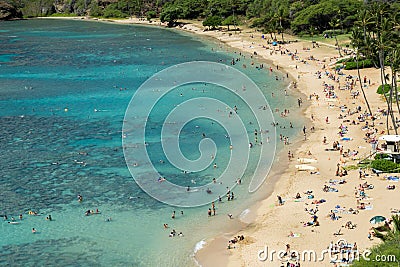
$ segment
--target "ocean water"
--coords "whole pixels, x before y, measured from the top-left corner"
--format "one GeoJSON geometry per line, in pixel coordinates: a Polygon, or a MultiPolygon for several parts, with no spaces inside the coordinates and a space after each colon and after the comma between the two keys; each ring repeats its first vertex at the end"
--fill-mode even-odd
{"type": "MultiPolygon", "coordinates": [[[[0,30],[0,215],[8,215],[8,220],[0,221],[0,266],[193,266],[193,251],[206,239],[227,231],[230,221],[226,214],[231,213],[235,219],[254,202],[264,197],[263,188],[252,194],[248,193],[249,178],[258,164],[257,157],[263,147],[257,144],[249,153],[249,159],[241,177],[244,183],[233,188],[235,201],[216,202],[217,216],[207,217],[208,204],[196,207],[174,207],[156,200],[144,192],[133,179],[129,166],[131,158],[124,159],[123,137],[130,132],[123,130],[128,105],[140,86],[154,74],[177,64],[194,61],[206,61],[230,65],[232,58],[242,58],[234,67],[248,75],[261,89],[272,109],[295,109],[297,96],[287,88],[289,81],[280,79],[285,75],[276,72],[270,73],[267,65],[262,69],[254,68],[260,64],[248,55],[244,57],[210,40],[200,40],[196,36],[160,28],[81,21],[37,20],[1,22],[0,30]],[[184,233],[184,237],[168,237],[171,229],[184,233]],[[97,210],[99,214],[85,216],[85,210],[97,210]],[[79,194],[83,196],[83,202],[76,201],[79,194]],[[36,211],[39,216],[29,215],[29,211],[36,211]],[[175,209],[177,218],[172,219],[171,214],[175,209]],[[284,96],[285,88],[290,92],[290,96],[284,96]],[[169,224],[170,229],[164,229],[163,223],[169,224]],[[13,216],[18,223],[9,223],[13,216]],[[53,221],[45,220],[50,213],[53,221]],[[31,234],[32,227],[38,232],[31,234]]],[[[231,141],[224,125],[203,117],[194,118],[185,124],[179,134],[179,144],[183,155],[190,160],[198,159],[202,152],[198,147],[204,133],[213,140],[218,152],[207,167],[198,172],[184,173],[167,159],[161,143],[162,125],[171,110],[188,100],[199,96],[217,99],[231,108],[236,105],[245,130],[250,139],[254,138],[255,118],[246,102],[220,86],[196,83],[179,86],[156,103],[147,119],[145,140],[151,162],[163,177],[183,187],[207,186],[228,167],[232,153],[229,149],[231,141]],[[213,168],[213,162],[218,162],[218,168],[213,168]]],[[[301,120],[297,118],[292,122],[295,129],[289,130],[289,120],[282,119],[277,112],[274,117],[284,129],[278,127],[277,134],[293,137],[302,126],[301,120]]],[[[272,125],[262,139],[266,147],[266,135],[275,140],[272,125]]],[[[221,110],[221,116],[228,117],[229,109],[221,110]]],[[[267,112],[265,116],[269,126],[272,121],[267,112]]],[[[143,168],[139,173],[145,175],[149,169],[143,168]]],[[[268,161],[273,161],[272,149],[268,161]]],[[[278,151],[284,148],[278,143],[278,151]]],[[[231,136],[240,132],[229,132],[231,136]]]]}

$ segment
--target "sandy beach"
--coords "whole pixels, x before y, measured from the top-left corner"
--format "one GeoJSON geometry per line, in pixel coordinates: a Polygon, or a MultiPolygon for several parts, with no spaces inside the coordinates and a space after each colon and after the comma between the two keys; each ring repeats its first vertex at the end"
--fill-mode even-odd
{"type": "MultiPolygon", "coordinates": [[[[299,142],[286,146],[284,154],[293,153],[293,157],[284,164],[284,168],[279,170],[273,168],[263,188],[271,190],[270,196],[250,209],[252,218],[244,229],[237,233],[224,233],[212,240],[206,240],[207,245],[196,254],[196,259],[201,266],[281,266],[287,258],[281,259],[269,257],[265,260],[265,249],[285,252],[314,250],[319,258],[322,250],[342,239],[357,247],[361,252],[378,243],[380,239],[367,237],[372,225],[369,221],[373,216],[381,215],[387,218],[391,217],[391,208],[399,208],[400,195],[397,188],[393,190],[387,190],[387,186],[394,183],[385,179],[383,174],[378,176],[368,171],[362,173],[356,168],[343,175],[343,167],[356,166],[359,160],[367,157],[372,149],[369,140],[384,133],[386,118],[379,111],[387,105],[375,92],[380,83],[379,69],[361,69],[361,77],[366,76],[366,83],[361,81],[373,112],[377,119],[371,127],[372,119],[361,116],[367,109],[361,91],[356,71],[344,71],[340,75],[334,71],[332,64],[339,55],[337,50],[332,46],[321,44],[315,47],[309,42],[298,41],[283,45],[271,46],[261,34],[249,28],[237,33],[222,31],[203,31],[202,27],[197,24],[183,24],[177,28],[197,34],[215,38],[235,49],[248,53],[266,61],[275,70],[279,65],[279,71],[288,74],[297,85],[296,89],[306,96],[303,100],[306,110],[294,106],[286,120],[295,120],[302,112],[310,121],[298,132],[305,137],[299,142]],[[244,240],[232,243],[228,250],[228,241],[243,234],[244,240]],[[311,167],[295,167],[304,164],[311,167]],[[282,198],[282,203],[278,203],[278,196],[282,198]]],[[[301,266],[333,266],[328,256],[321,261],[300,261],[301,266]]],[[[136,18],[116,21],[106,20],[106,22],[131,23],[164,26],[159,22],[150,23],[136,18]]],[[[286,36],[289,40],[294,41],[294,37],[286,36]]]]}
{"type": "MultiPolygon", "coordinates": [[[[374,127],[366,128],[365,124],[373,122],[368,118],[358,118],[367,108],[361,93],[356,71],[343,71],[340,76],[335,72],[332,64],[339,55],[338,51],[332,46],[321,44],[314,48],[311,42],[295,42],[279,46],[270,46],[260,33],[249,30],[236,34],[229,34],[225,32],[205,32],[187,25],[183,27],[192,31],[214,37],[234,48],[262,57],[275,66],[279,66],[280,71],[289,73],[298,86],[297,90],[310,97],[302,100],[309,104],[304,114],[312,122],[305,126],[305,139],[299,143],[287,146],[287,151],[295,151],[285,171],[274,186],[273,193],[258,206],[255,220],[235,236],[245,236],[245,240],[232,245],[227,249],[228,242],[235,237],[219,237],[198,253],[197,257],[203,266],[279,266],[286,263],[287,257],[282,259],[266,257],[267,250],[286,251],[289,245],[291,251],[314,250],[319,258],[321,251],[340,240],[359,246],[357,250],[361,252],[380,242],[377,238],[367,238],[372,226],[369,221],[373,216],[380,215],[390,218],[392,209],[400,199],[400,195],[394,190],[389,191],[385,188],[391,183],[382,176],[378,177],[370,172],[360,178],[358,169],[348,171],[347,175],[336,177],[336,168],[356,166],[358,161],[365,158],[371,153],[372,147],[366,138],[366,132],[373,131],[372,139],[385,131],[385,117],[379,112],[386,104],[376,91],[380,83],[379,69],[361,69],[361,77],[367,76],[368,83],[362,83],[373,113],[377,116],[374,127]],[[295,166],[302,164],[301,159],[310,162],[309,166],[315,167],[315,171],[298,171],[295,166]],[[372,190],[366,190],[367,197],[361,200],[359,192],[360,184],[374,185],[372,190]],[[310,221],[313,214],[317,214],[319,226],[303,226],[310,221]],[[333,142],[338,142],[342,148],[332,152],[333,142]],[[279,205],[277,199],[278,194],[284,201],[284,205],[279,205]],[[328,92],[329,86],[333,86],[333,98],[328,92]],[[345,129],[342,136],[338,134],[341,129],[345,129]],[[362,210],[362,204],[369,208],[362,210]],[[351,79],[354,87],[350,90],[351,79]],[[359,105],[362,111],[356,111],[359,105]],[[322,190],[326,187],[329,191],[322,190]]],[[[328,257],[321,261],[300,260],[301,266],[333,266],[328,257]]],[[[287,120],[293,120],[295,115],[293,111],[287,120]]]]}
{"type": "MultiPolygon", "coordinates": [[[[319,258],[322,251],[341,240],[357,246],[360,253],[380,242],[377,238],[367,238],[372,226],[369,221],[373,216],[382,215],[388,218],[392,215],[391,211],[400,200],[400,195],[394,190],[387,190],[387,186],[393,183],[368,171],[360,177],[358,169],[348,171],[347,175],[336,175],[337,168],[356,166],[358,161],[367,157],[373,151],[369,141],[385,132],[385,118],[379,111],[387,105],[376,92],[380,82],[379,69],[361,69],[361,77],[367,79],[367,83],[362,84],[373,113],[377,118],[374,127],[365,127],[366,123],[372,124],[371,118],[358,118],[367,108],[361,92],[356,70],[335,73],[333,64],[339,56],[338,51],[330,45],[321,44],[315,46],[310,42],[294,42],[280,46],[269,45],[262,35],[251,30],[245,30],[240,33],[230,33],[218,31],[203,31],[194,25],[184,25],[183,29],[213,37],[236,49],[258,56],[272,63],[274,70],[277,65],[280,71],[288,73],[297,84],[297,89],[309,98],[302,100],[308,104],[305,115],[311,122],[304,126],[305,138],[298,143],[287,146],[287,151],[295,151],[285,171],[274,184],[275,179],[267,180],[266,186],[274,186],[273,193],[255,208],[257,216],[244,230],[231,237],[225,235],[218,237],[196,255],[202,266],[279,266],[287,263],[287,256],[282,259],[267,257],[266,252],[273,250],[286,252],[289,244],[291,252],[296,251],[300,253],[306,250],[313,250],[319,258]],[[298,171],[295,166],[303,163],[305,159],[309,166],[315,167],[315,171],[298,171]],[[314,214],[318,215],[319,226],[305,226],[314,214]],[[374,188],[365,192],[367,197],[360,197],[360,187],[363,183],[374,188]],[[246,239],[230,245],[231,249],[227,249],[229,241],[242,234],[246,239]],[[341,148],[332,152],[333,142],[338,142],[341,148]],[[278,195],[284,200],[284,204],[280,206],[277,200],[278,195]],[[367,140],[366,133],[370,131],[374,132],[367,140]],[[328,94],[329,86],[333,86],[332,94],[328,94]],[[352,79],[354,87],[350,91],[352,79]]],[[[335,266],[327,254],[322,261],[316,260],[299,259],[300,266],[335,266]]],[[[288,116],[289,121],[301,111],[288,116]]],[[[293,37],[287,35],[286,39],[293,41],[293,37]]],[[[273,170],[268,176],[277,175],[273,170]]],[[[295,264],[296,260],[290,262],[295,264]]]]}

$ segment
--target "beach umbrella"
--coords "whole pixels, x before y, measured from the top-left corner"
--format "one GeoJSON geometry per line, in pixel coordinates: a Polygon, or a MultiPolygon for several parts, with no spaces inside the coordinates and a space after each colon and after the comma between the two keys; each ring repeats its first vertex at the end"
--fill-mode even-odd
{"type": "Polygon", "coordinates": [[[370,219],[370,223],[375,224],[382,222],[386,220],[386,218],[382,216],[374,216],[374,217],[370,219]]]}

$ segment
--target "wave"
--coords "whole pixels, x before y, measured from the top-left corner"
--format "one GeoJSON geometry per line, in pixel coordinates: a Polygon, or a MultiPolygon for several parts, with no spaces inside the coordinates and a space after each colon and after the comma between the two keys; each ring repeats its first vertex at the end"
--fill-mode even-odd
{"type": "Polygon", "coordinates": [[[196,243],[195,248],[194,246],[192,257],[196,265],[196,266],[201,267],[201,264],[196,260],[195,255],[198,251],[202,249],[206,245],[206,241],[204,239],[196,243]]]}
{"type": "Polygon", "coordinates": [[[241,220],[245,218],[250,212],[250,209],[247,209],[243,210],[239,216],[240,221],[241,220]]]}
{"type": "Polygon", "coordinates": [[[202,240],[197,243],[196,244],[193,251],[193,255],[195,254],[200,250],[206,245],[206,241],[204,239],[202,240]]]}

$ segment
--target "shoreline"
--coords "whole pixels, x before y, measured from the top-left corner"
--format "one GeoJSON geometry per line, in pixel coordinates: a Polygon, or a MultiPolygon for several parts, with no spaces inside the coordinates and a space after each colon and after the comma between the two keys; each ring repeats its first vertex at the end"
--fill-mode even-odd
{"type": "MultiPolygon", "coordinates": [[[[357,181],[357,170],[349,171],[348,184],[338,190],[343,193],[336,196],[320,191],[331,179],[335,179],[335,165],[345,166],[354,165],[361,156],[347,159],[343,156],[327,152],[321,144],[323,138],[328,137],[327,147],[334,141],[342,140],[336,135],[338,127],[351,121],[343,120],[337,115],[344,111],[341,106],[350,111],[360,104],[365,111],[364,99],[359,96],[357,100],[350,97],[349,91],[335,90],[337,97],[333,103],[322,95],[322,101],[316,100],[315,95],[325,94],[321,83],[332,84],[336,89],[345,86],[344,77],[350,74],[357,82],[356,71],[343,71],[345,75],[341,76],[341,81],[333,81],[328,75],[317,78],[315,73],[327,71],[332,76],[333,70],[328,66],[332,58],[338,58],[337,51],[330,46],[313,48],[311,43],[300,42],[295,44],[284,45],[282,49],[298,50],[299,59],[294,63],[273,50],[263,53],[264,47],[258,42],[242,40],[240,45],[234,43],[233,47],[248,52],[255,51],[268,60],[272,60],[274,65],[279,65],[285,71],[294,73],[294,79],[298,84],[298,90],[305,94],[314,96],[310,97],[310,105],[304,112],[306,118],[314,118],[313,123],[307,126],[307,140],[297,148],[294,158],[303,157],[310,157],[307,152],[312,150],[312,158],[317,158],[319,163],[313,164],[319,169],[320,175],[313,177],[307,172],[298,172],[293,167],[295,160],[290,162],[288,168],[277,180],[271,195],[261,202],[255,222],[236,234],[250,237],[250,244],[240,244],[234,249],[230,249],[228,253],[228,262],[223,266],[271,266],[257,259],[257,252],[263,249],[265,245],[272,245],[275,250],[285,250],[285,244],[289,244],[298,251],[313,249],[317,252],[327,248],[330,242],[335,242],[342,237],[347,239],[349,243],[357,243],[361,252],[380,242],[377,238],[368,239],[367,235],[370,229],[369,219],[376,215],[383,215],[389,219],[391,206],[385,199],[387,182],[375,179],[370,175],[357,181]],[[356,208],[362,198],[357,197],[355,202],[353,188],[364,182],[373,184],[377,188],[367,198],[375,203],[371,213],[361,211],[357,218],[346,215],[340,216],[340,225],[336,222],[330,222],[325,216],[337,206],[356,208]],[[328,205],[317,205],[323,218],[323,227],[309,229],[300,227],[309,216],[302,210],[311,208],[312,201],[304,200],[304,205],[295,203],[294,198],[297,192],[302,195],[311,188],[318,197],[328,201],[328,205]],[[281,195],[287,200],[288,204],[281,208],[276,205],[276,195],[281,195]],[[357,225],[357,231],[342,230],[347,221],[357,225]],[[288,234],[296,230],[302,239],[288,238],[288,234]],[[317,129],[310,133],[308,129],[313,126],[317,129]],[[325,117],[329,117],[329,123],[325,122],[325,117]],[[332,233],[339,232],[340,236],[332,233]]],[[[379,106],[385,106],[384,102],[375,93],[376,89],[379,84],[379,71],[374,69],[362,69],[361,73],[373,81],[372,85],[373,90],[368,90],[371,86],[366,84],[361,85],[366,89],[367,98],[373,110],[379,110],[379,106]]],[[[365,145],[363,128],[347,125],[352,136],[349,142],[339,141],[346,149],[350,147],[354,151],[365,150],[361,153],[365,157],[369,144],[365,145]]],[[[210,244],[199,257],[200,262],[204,262],[203,267],[213,266],[206,261],[206,255],[214,259],[220,256],[214,252],[216,244],[210,244]]],[[[377,121],[376,129],[384,130],[382,123],[377,121]]],[[[310,262],[305,266],[320,266],[321,263],[310,262]]],[[[348,112],[348,117],[356,120],[357,116],[348,112]]],[[[359,91],[359,82],[353,91],[359,91]]],[[[329,265],[329,261],[325,259],[324,264],[329,265]]],[[[226,41],[227,46],[232,44],[226,41]]],[[[358,124],[364,124],[361,120],[358,124]]]]}
{"type": "MultiPolygon", "coordinates": [[[[218,235],[196,254],[196,258],[204,267],[213,266],[266,266],[264,261],[257,260],[257,253],[267,244],[274,244],[276,250],[285,249],[285,243],[295,246],[296,251],[313,249],[321,251],[341,238],[346,238],[348,243],[357,243],[361,252],[381,242],[376,238],[367,238],[370,228],[369,219],[377,214],[390,218],[392,208],[396,208],[385,200],[387,181],[373,177],[371,173],[357,181],[358,171],[349,169],[348,184],[339,190],[345,192],[337,196],[318,191],[334,178],[336,162],[341,167],[357,164],[358,160],[369,154],[365,140],[364,128],[347,125],[352,136],[349,142],[344,141],[336,134],[338,127],[351,122],[340,117],[343,105],[348,111],[361,105],[361,109],[366,110],[364,99],[360,95],[352,98],[351,91],[360,92],[357,70],[345,71],[339,80],[334,80],[329,76],[337,73],[330,68],[332,60],[339,58],[337,50],[330,45],[321,44],[314,47],[311,42],[298,42],[286,44],[278,50],[262,42],[261,38],[254,40],[252,31],[248,31],[251,35],[251,39],[243,34],[230,34],[226,32],[198,32],[199,34],[214,38],[235,49],[251,54],[255,52],[265,62],[274,66],[279,65],[281,72],[290,74],[292,80],[298,84],[297,92],[311,96],[306,107],[302,111],[307,129],[306,140],[302,143],[300,137],[297,143],[290,144],[289,149],[296,147],[295,158],[310,157],[307,151],[312,151],[312,157],[319,160],[315,165],[320,174],[317,181],[309,181],[311,175],[307,172],[299,172],[293,168],[296,161],[292,159],[288,168],[277,174],[273,171],[282,164],[275,164],[268,175],[269,179],[263,186],[271,182],[266,198],[254,204],[250,209],[255,209],[256,218],[243,229],[231,236],[244,235],[248,241],[238,244],[236,249],[226,249],[228,239],[218,235]],[[299,216],[304,222],[308,218],[299,211],[310,209],[311,201],[302,209],[293,201],[287,211],[278,210],[275,199],[276,195],[282,195],[286,198],[294,198],[297,191],[303,193],[311,187],[320,198],[327,199],[330,204],[319,208],[323,213],[325,225],[317,230],[312,229],[308,234],[307,228],[299,229],[299,216]],[[374,203],[372,212],[368,213],[358,209],[356,205],[365,200],[358,195],[355,202],[353,188],[357,189],[359,184],[368,182],[377,187],[366,200],[374,203]],[[356,156],[345,158],[340,154],[331,155],[319,144],[328,135],[328,146],[334,141],[339,141],[346,149],[350,148],[357,152],[356,156]],[[328,220],[325,215],[340,205],[332,203],[340,203],[343,208],[355,208],[360,212],[355,219],[348,215],[338,216],[340,224],[328,220]],[[335,104],[322,96],[323,103],[314,97],[324,92],[321,82],[334,85],[337,98],[335,104]],[[283,50],[299,53],[299,58],[293,61],[278,53],[283,50]],[[355,82],[354,89],[348,91],[342,88],[350,83],[343,78],[350,75],[355,82]],[[303,239],[285,238],[292,229],[299,231],[303,239]],[[348,221],[357,226],[357,230],[344,230],[348,221]],[[286,227],[281,222],[286,222],[288,216],[293,217],[286,227]],[[310,127],[316,127],[315,131],[309,132],[310,127]],[[325,116],[330,118],[329,124],[325,120],[325,116]],[[325,71],[326,76],[320,75],[325,71]],[[318,72],[321,77],[316,77],[318,72]],[[270,229],[273,224],[275,229],[270,229]]],[[[362,83],[372,110],[378,110],[387,104],[375,92],[380,83],[379,70],[373,69],[361,69],[361,77],[368,77],[369,83],[362,83]]],[[[378,132],[384,132],[382,114],[376,111],[374,115],[378,114],[375,137],[378,132]]],[[[321,262],[302,262],[302,266],[320,266],[321,262]]],[[[357,120],[357,116],[350,112],[347,116],[357,120]]],[[[324,265],[333,264],[324,258],[324,265]]],[[[355,125],[364,124],[362,120],[355,125]]],[[[188,29],[195,33],[199,30],[188,29]]],[[[272,267],[277,265],[271,261],[272,267]]]]}
{"type": "MultiPolygon", "coordinates": [[[[202,249],[198,250],[194,258],[204,267],[217,265],[222,266],[271,266],[257,259],[257,252],[267,244],[272,244],[274,249],[284,249],[285,243],[289,243],[294,249],[301,250],[311,249],[320,250],[325,249],[331,240],[336,240],[337,236],[331,234],[350,219],[358,224],[356,231],[343,230],[346,239],[350,242],[356,242],[362,250],[379,243],[377,238],[371,241],[366,238],[368,229],[372,226],[368,223],[369,218],[375,215],[388,215],[388,204],[383,197],[387,191],[383,188],[388,182],[372,180],[376,188],[371,194],[375,202],[373,213],[362,212],[355,217],[344,215],[340,222],[331,222],[327,218],[321,218],[322,227],[316,228],[300,228],[299,220],[306,220],[310,216],[304,214],[304,205],[310,205],[306,199],[301,203],[295,203],[292,199],[296,192],[303,193],[309,189],[313,189],[317,198],[326,198],[327,203],[319,206],[322,217],[338,203],[347,208],[355,206],[353,194],[353,187],[364,181],[357,181],[357,171],[349,171],[347,186],[340,187],[340,195],[336,196],[331,193],[320,192],[321,187],[325,185],[327,180],[334,179],[335,166],[337,162],[343,165],[354,163],[354,159],[343,159],[341,155],[334,154],[325,151],[321,143],[322,138],[326,136],[328,140],[328,148],[334,140],[339,140],[336,134],[338,126],[343,123],[337,118],[340,106],[346,105],[349,110],[359,104],[365,106],[361,97],[353,102],[346,91],[337,90],[338,99],[334,102],[329,102],[322,96],[322,101],[317,101],[314,96],[310,101],[306,100],[308,105],[301,113],[308,120],[313,115],[314,121],[305,121],[307,128],[307,140],[302,143],[301,138],[289,146],[292,151],[296,145],[295,158],[290,161],[286,170],[273,171],[281,164],[274,164],[268,175],[272,176],[264,183],[263,188],[269,185],[265,199],[258,201],[249,208],[254,218],[244,227],[230,237],[224,234],[215,237],[211,240],[207,240],[202,249]],[[299,157],[308,157],[317,158],[318,163],[312,164],[319,169],[320,175],[314,177],[307,172],[298,172],[293,167],[299,157]],[[248,242],[238,244],[236,249],[226,250],[227,239],[242,233],[248,242]],[[283,196],[287,201],[282,207],[277,206],[275,199],[278,194],[283,196]],[[293,230],[303,238],[288,238],[287,234],[293,230]],[[316,128],[315,132],[308,132],[311,126],[316,128]],[[329,124],[325,122],[325,116],[330,118],[329,124]],[[307,151],[312,151],[312,156],[307,155],[307,151]]],[[[226,32],[203,31],[195,25],[186,24],[182,27],[174,27],[179,30],[213,38],[236,50],[251,54],[257,51],[257,58],[268,64],[279,65],[281,71],[290,75],[292,81],[296,81],[298,85],[297,91],[304,95],[321,94],[321,82],[332,84],[337,88],[343,80],[338,83],[325,76],[320,79],[314,76],[316,71],[323,71],[322,65],[326,65],[325,71],[333,72],[327,67],[331,59],[337,57],[337,51],[329,45],[312,48],[312,42],[299,42],[283,45],[281,50],[270,49],[266,42],[260,38],[261,33],[252,31],[230,34],[226,32]],[[298,52],[299,59],[293,60],[278,53],[284,49],[298,52]],[[257,35],[256,39],[245,35],[250,33],[257,35]]],[[[345,148],[350,148],[362,151],[367,149],[363,140],[363,132],[355,127],[348,125],[353,139],[347,143],[343,141],[345,148]]],[[[85,20],[121,24],[136,24],[161,27],[166,25],[151,23],[141,20],[111,20],[87,19],[85,20]]],[[[384,102],[375,95],[376,87],[366,91],[372,110],[376,110],[380,106],[385,106],[384,102]]],[[[373,81],[372,85],[379,84],[379,73],[373,69],[361,70],[362,76],[366,75],[373,81]]],[[[53,17],[49,19],[86,19],[79,17],[53,17]]],[[[346,75],[355,75],[356,71],[345,71],[346,75]]],[[[321,266],[314,262],[304,266],[321,266]]],[[[359,90],[358,83],[354,90],[359,90]]],[[[383,128],[380,124],[377,128],[383,128]]]]}
{"type": "MultiPolygon", "coordinates": [[[[276,156],[273,164],[268,174],[269,178],[267,179],[259,190],[268,190],[262,196],[258,196],[256,201],[246,209],[250,211],[246,216],[246,220],[235,218],[233,224],[228,226],[229,231],[219,235],[215,236],[210,240],[201,240],[196,243],[204,242],[201,249],[199,249],[191,256],[195,264],[200,266],[204,266],[204,262],[211,249],[213,255],[219,250],[218,260],[213,259],[213,263],[223,266],[225,260],[229,259],[225,257],[220,257],[221,255],[230,256],[223,252],[226,250],[226,244],[230,237],[236,233],[246,229],[255,222],[258,208],[262,206],[262,201],[273,194],[275,185],[286,172],[280,168],[284,166],[288,163],[284,146],[276,156]],[[205,253],[204,257],[197,257],[200,254],[205,253]],[[281,162],[275,162],[277,158],[281,162]]],[[[259,55],[255,55],[250,51],[233,46],[226,40],[214,35],[215,31],[203,31],[195,25],[186,24],[182,27],[176,26],[169,29],[165,23],[157,21],[151,23],[146,20],[141,20],[136,18],[116,20],[110,19],[102,19],[86,17],[40,17],[32,19],[55,19],[85,21],[97,22],[124,25],[135,25],[157,27],[195,35],[202,39],[206,38],[218,45],[221,43],[231,52],[241,51],[254,58],[257,61],[268,65],[275,66],[274,61],[259,55]]],[[[297,88],[293,88],[292,82],[296,80],[291,73],[283,68],[277,71],[281,74],[289,74],[286,89],[290,88],[297,95],[306,96],[297,88]]],[[[290,147],[299,143],[301,138],[297,134],[293,135],[298,137],[290,142],[290,147]]],[[[304,115],[308,104],[301,108],[302,116],[306,119],[304,115]]],[[[221,33],[223,38],[225,33],[221,33]]]]}

